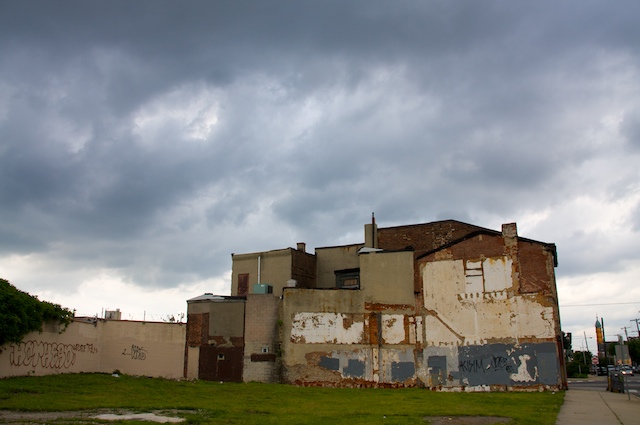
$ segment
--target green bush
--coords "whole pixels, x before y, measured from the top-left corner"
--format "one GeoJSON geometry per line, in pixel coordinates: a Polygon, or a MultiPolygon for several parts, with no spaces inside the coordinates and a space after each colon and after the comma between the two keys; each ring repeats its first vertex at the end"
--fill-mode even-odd
{"type": "Polygon", "coordinates": [[[56,322],[65,326],[69,324],[73,318],[73,312],[56,304],[44,301],[41,301],[37,298],[17,289],[5,279],[0,278],[0,347],[7,343],[14,342],[20,342],[25,335],[33,331],[42,331],[42,325],[46,322],[56,322]]]}

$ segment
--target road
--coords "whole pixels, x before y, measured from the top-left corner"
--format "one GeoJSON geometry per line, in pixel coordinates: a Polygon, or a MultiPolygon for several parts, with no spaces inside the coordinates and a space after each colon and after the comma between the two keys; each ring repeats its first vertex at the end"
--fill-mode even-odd
{"type": "MultiPolygon", "coordinates": [[[[587,378],[568,378],[569,388],[572,389],[591,390],[606,391],[607,387],[607,376],[597,376],[591,375],[587,378]]],[[[626,391],[628,389],[630,394],[640,397],[640,376],[626,376],[625,389],[626,391]]]]}

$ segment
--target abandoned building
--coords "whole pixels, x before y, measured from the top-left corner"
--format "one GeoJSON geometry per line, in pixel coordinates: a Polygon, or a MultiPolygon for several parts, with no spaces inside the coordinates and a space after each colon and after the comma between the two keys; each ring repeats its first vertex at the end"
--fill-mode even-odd
{"type": "Polygon", "coordinates": [[[562,389],[567,388],[554,269],[557,265],[556,245],[518,237],[516,223],[504,224],[500,232],[452,220],[379,229],[373,220],[364,226],[364,243],[316,248],[312,255],[301,242],[294,248],[233,255],[231,296],[207,294],[188,300],[184,372],[185,378],[243,382],[281,382],[299,385],[404,387],[415,386],[454,391],[529,390],[562,389]]]}
{"type": "Polygon", "coordinates": [[[503,225],[500,232],[452,220],[379,229],[374,220],[364,226],[364,243],[317,248],[312,255],[301,242],[296,247],[244,254],[232,254],[231,295],[205,294],[187,301],[187,324],[122,321],[117,310],[104,318],[76,318],[65,331],[58,325],[48,324],[42,333],[32,332],[21,341],[0,347],[0,377],[91,372],[109,373],[115,370],[134,375],[240,382],[279,382],[303,385],[370,387],[398,387],[417,386],[448,391],[550,390],[567,388],[555,279],[557,260],[555,245],[518,237],[515,223],[503,225]]]}

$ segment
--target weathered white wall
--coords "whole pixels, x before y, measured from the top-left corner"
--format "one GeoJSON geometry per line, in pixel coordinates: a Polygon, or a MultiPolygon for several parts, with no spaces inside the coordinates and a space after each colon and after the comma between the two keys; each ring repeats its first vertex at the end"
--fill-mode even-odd
{"type": "Polygon", "coordinates": [[[361,344],[364,340],[364,318],[362,314],[322,313],[299,312],[294,314],[292,321],[291,338],[294,342],[310,344],[324,343],[329,344],[361,344]]]}
{"type": "MultiPolygon", "coordinates": [[[[369,279],[378,278],[374,285],[367,286],[367,279],[363,279],[361,291],[298,291],[284,292],[284,352],[285,380],[308,385],[425,385],[430,387],[459,388],[474,391],[487,391],[497,386],[501,388],[532,385],[553,387],[561,384],[555,341],[556,330],[553,310],[540,295],[519,293],[513,260],[507,255],[470,261],[445,258],[425,263],[421,270],[424,310],[416,308],[407,295],[386,297],[384,292],[393,291],[394,286],[384,282],[399,282],[385,271],[402,269],[405,257],[394,257],[402,262],[367,261],[368,270],[381,269],[386,273],[369,273],[369,279]],[[373,298],[367,291],[376,288],[373,298]],[[381,303],[390,299],[396,303],[381,303]]],[[[400,291],[412,286],[412,265],[407,261],[402,272],[400,291]]],[[[369,254],[366,260],[385,259],[381,254],[369,254]]]]}
{"type": "Polygon", "coordinates": [[[358,251],[362,246],[361,244],[347,246],[331,247],[316,248],[317,263],[316,272],[316,288],[336,288],[336,282],[335,271],[360,267],[358,251]]]}
{"type": "Polygon", "coordinates": [[[554,339],[557,332],[552,307],[543,303],[537,295],[519,293],[511,258],[504,256],[474,261],[456,260],[443,260],[425,263],[422,273],[424,304],[428,314],[425,318],[425,339],[427,344],[421,355],[422,364],[418,365],[417,375],[430,386],[461,385],[487,391],[493,385],[511,386],[532,384],[559,385],[559,367],[554,339]]]}
{"type": "Polygon", "coordinates": [[[425,308],[433,313],[426,317],[426,342],[435,345],[470,345],[485,344],[493,341],[506,339],[514,342],[522,338],[555,339],[555,333],[552,307],[541,305],[536,295],[522,295],[518,293],[511,275],[513,267],[511,259],[504,257],[486,259],[481,262],[467,262],[463,260],[437,261],[425,264],[422,274],[424,285],[424,300],[425,308]]]}

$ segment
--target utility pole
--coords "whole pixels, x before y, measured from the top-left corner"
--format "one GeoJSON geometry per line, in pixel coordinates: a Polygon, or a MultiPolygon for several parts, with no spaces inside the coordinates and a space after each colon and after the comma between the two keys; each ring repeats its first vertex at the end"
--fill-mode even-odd
{"type": "Polygon", "coordinates": [[[586,332],[585,330],[584,335],[585,346],[587,350],[588,352],[589,350],[587,341],[586,332]]]}
{"type": "Polygon", "coordinates": [[[627,331],[628,327],[624,326],[626,327],[622,327],[621,329],[624,329],[627,342],[629,340],[628,336],[628,332],[627,331]]]}
{"type": "Polygon", "coordinates": [[[640,319],[637,318],[635,319],[630,320],[630,322],[634,322],[635,321],[637,329],[638,335],[640,338],[640,327],[638,323],[640,320],[640,319]]]}
{"type": "MultiPolygon", "coordinates": [[[[586,334],[586,330],[584,333],[584,340],[587,353],[589,351],[588,346],[586,334]]],[[[585,364],[588,368],[589,367],[589,363],[587,363],[586,356],[586,354],[584,350],[583,352],[583,360],[585,364]]]]}

